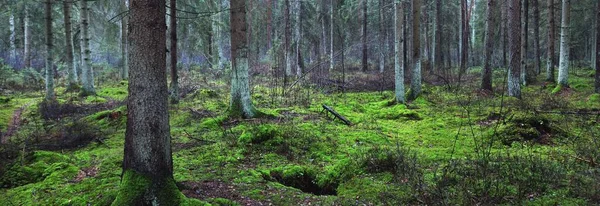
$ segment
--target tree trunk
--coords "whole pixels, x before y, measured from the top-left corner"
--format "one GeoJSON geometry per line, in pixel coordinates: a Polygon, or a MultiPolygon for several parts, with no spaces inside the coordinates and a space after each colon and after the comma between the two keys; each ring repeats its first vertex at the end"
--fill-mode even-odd
{"type": "Polygon", "coordinates": [[[170,87],[171,91],[170,100],[171,98],[171,103],[176,104],[179,102],[179,92],[178,77],[177,64],[178,60],[177,55],[178,51],[177,42],[178,41],[177,34],[177,18],[176,0],[170,0],[170,57],[171,63],[170,65],[171,83],[170,87]]]}
{"type": "Polygon", "coordinates": [[[259,113],[253,106],[250,94],[248,68],[248,52],[246,22],[246,6],[244,0],[231,0],[230,5],[231,43],[232,69],[230,113],[232,117],[251,118],[256,117],[259,113]]]}
{"type": "Polygon", "coordinates": [[[27,69],[31,67],[31,49],[30,51],[31,45],[31,34],[30,21],[30,17],[29,10],[27,5],[25,5],[24,26],[24,58],[24,65],[27,69]]]}
{"type": "Polygon", "coordinates": [[[413,40],[412,46],[413,50],[412,51],[412,63],[410,91],[408,98],[408,100],[414,100],[420,95],[421,91],[421,55],[420,40],[421,36],[420,31],[421,23],[420,25],[421,13],[421,0],[412,0],[412,18],[413,22],[412,29],[412,42],[413,40]]]}
{"type": "Polygon", "coordinates": [[[600,3],[597,3],[596,18],[596,40],[595,51],[596,51],[594,55],[595,57],[595,71],[596,69],[595,76],[595,91],[596,93],[600,93],[600,40],[600,26],[597,25],[600,24],[600,3]]]}
{"type": "Polygon", "coordinates": [[[9,60],[11,65],[16,66],[17,64],[17,60],[16,43],[16,27],[15,18],[14,14],[11,13],[9,19],[10,39],[9,37],[10,45],[10,55],[9,60]]]}
{"type": "Polygon", "coordinates": [[[403,61],[404,51],[403,47],[404,39],[403,32],[404,16],[404,12],[403,3],[396,1],[394,3],[394,60],[395,82],[395,101],[398,103],[405,103],[404,72],[404,65],[403,61]]]}
{"type": "MultiPolygon", "coordinates": [[[[231,44],[230,40],[231,39],[227,38],[227,34],[228,28],[226,28],[222,22],[219,26],[218,31],[219,29],[218,35],[220,36],[216,36],[218,45],[218,66],[219,70],[224,70],[229,61],[228,62],[226,52],[227,50],[227,46],[231,44]]],[[[220,0],[220,6],[218,7],[221,11],[225,11],[228,5],[228,0],[220,0]]],[[[228,12],[220,12],[220,21],[223,22],[227,22],[228,12]]]]}
{"type": "Polygon", "coordinates": [[[73,47],[71,19],[71,1],[63,1],[63,10],[65,26],[65,48],[66,60],[68,76],[68,90],[72,90],[77,84],[76,70],[74,66],[73,47]]]}
{"type": "Polygon", "coordinates": [[[295,5],[296,11],[296,17],[295,34],[296,38],[295,42],[296,46],[296,74],[297,78],[302,76],[303,65],[303,61],[301,52],[301,48],[302,30],[301,31],[302,25],[302,21],[301,16],[302,12],[302,7],[301,0],[300,2],[299,0],[295,2],[296,6],[295,5]]]}
{"type": "Polygon", "coordinates": [[[571,0],[563,0],[562,5],[562,12],[561,33],[560,50],[559,69],[558,80],[559,86],[568,86],[568,78],[569,56],[569,44],[570,46],[569,40],[570,8],[570,4],[571,0]]]}
{"type": "Polygon", "coordinates": [[[363,0],[362,7],[362,33],[361,37],[362,43],[362,70],[363,72],[367,72],[368,68],[368,58],[367,49],[368,51],[367,44],[367,0],[363,0]]]}
{"type": "Polygon", "coordinates": [[[45,77],[45,87],[46,91],[45,100],[52,100],[55,98],[54,87],[54,79],[53,60],[52,56],[53,54],[53,44],[52,21],[52,6],[53,0],[46,0],[45,5],[45,40],[46,48],[45,77]]]}
{"type": "Polygon", "coordinates": [[[173,178],[173,171],[168,106],[168,93],[166,77],[166,5],[164,0],[133,0],[131,5],[129,31],[129,49],[130,68],[129,75],[130,79],[128,88],[129,92],[127,106],[128,110],[124,152],[122,179],[119,192],[112,205],[179,205],[183,196],[178,189],[173,178]]]}
{"type": "Polygon", "coordinates": [[[521,98],[520,77],[521,69],[521,39],[520,35],[521,29],[521,4],[520,0],[509,0],[510,5],[509,6],[508,17],[509,15],[508,27],[510,31],[509,36],[510,61],[508,76],[508,95],[512,97],[521,98]]]}
{"type": "Polygon", "coordinates": [[[268,52],[271,50],[272,46],[272,18],[273,14],[272,9],[273,11],[271,0],[266,0],[267,11],[266,24],[266,42],[267,46],[266,51],[268,52]]]}
{"type": "Polygon", "coordinates": [[[502,48],[502,63],[503,67],[508,67],[507,56],[508,52],[507,48],[508,42],[508,37],[509,33],[508,22],[508,2],[503,2],[502,5],[501,10],[502,28],[502,43],[503,41],[502,48]]]}
{"type": "Polygon", "coordinates": [[[380,25],[379,48],[379,72],[383,74],[385,67],[385,54],[387,50],[387,43],[386,38],[387,40],[387,34],[386,29],[384,8],[385,4],[385,0],[379,0],[379,21],[380,25]]]}
{"type": "Polygon", "coordinates": [[[495,0],[488,0],[487,5],[487,10],[486,12],[487,18],[485,42],[484,69],[483,67],[482,80],[481,89],[491,91],[493,91],[492,84],[492,67],[491,63],[492,59],[494,40],[494,32],[496,25],[493,10],[495,6],[495,0]]]}
{"type": "Polygon", "coordinates": [[[442,54],[441,41],[442,30],[441,23],[441,12],[442,14],[441,7],[442,5],[441,0],[435,0],[435,22],[433,35],[434,35],[433,57],[432,59],[433,71],[436,72],[440,71],[441,67],[441,52],[442,54]]]}
{"type": "MultiPolygon", "coordinates": [[[[539,4],[538,0],[532,0],[533,13],[534,17],[533,16],[534,42],[534,66],[535,76],[539,75],[541,72],[541,57],[540,46],[539,23],[540,17],[539,4]]],[[[536,79],[533,76],[532,77],[532,79],[536,79]]]]}
{"type": "Polygon", "coordinates": [[[286,65],[285,68],[285,76],[291,76],[292,74],[292,70],[291,49],[291,34],[290,5],[290,0],[285,0],[284,20],[285,22],[285,29],[284,33],[285,37],[285,44],[284,42],[285,49],[284,53],[286,65]]]}
{"type": "MultiPolygon", "coordinates": [[[[121,36],[121,57],[122,67],[120,72],[121,78],[122,79],[124,80],[128,78],[128,67],[127,40],[127,21],[128,15],[124,15],[121,19],[121,32],[120,30],[121,36]]],[[[129,0],[119,0],[121,1],[120,6],[121,7],[120,11],[123,12],[127,11],[127,2],[125,2],[129,0]]]]}
{"type": "Polygon", "coordinates": [[[91,53],[90,49],[89,24],[89,9],[87,0],[81,0],[81,9],[80,13],[81,17],[81,49],[83,62],[82,63],[82,73],[81,77],[82,85],[82,90],[81,92],[83,96],[91,95],[95,94],[93,70],[91,66],[91,53]]]}
{"type": "Polygon", "coordinates": [[[527,85],[530,80],[530,70],[527,66],[527,60],[528,38],[528,17],[529,11],[528,4],[529,0],[522,0],[522,8],[521,13],[522,11],[521,17],[522,15],[521,22],[522,20],[521,27],[521,81],[523,85],[527,85]]]}
{"type": "Polygon", "coordinates": [[[329,23],[330,29],[330,53],[329,51],[330,57],[330,66],[329,70],[332,71],[334,70],[335,63],[334,58],[334,10],[335,12],[334,8],[335,4],[334,5],[334,0],[330,0],[330,13],[329,11],[330,17],[330,25],[329,23]]]}
{"type": "Polygon", "coordinates": [[[467,15],[467,0],[461,0],[461,26],[462,24],[461,31],[461,46],[460,65],[460,74],[464,74],[465,73],[467,69],[469,46],[469,40],[468,42],[469,34],[469,19],[467,15]]]}
{"type": "Polygon", "coordinates": [[[546,81],[553,82],[555,81],[554,77],[556,61],[555,54],[555,31],[554,8],[554,0],[548,0],[548,35],[548,47],[547,54],[546,77],[546,81]]]}
{"type": "MultiPolygon", "coordinates": [[[[325,59],[327,55],[327,38],[326,19],[327,15],[326,0],[321,0],[320,7],[320,22],[322,31],[321,32],[321,41],[322,57],[319,57],[319,59],[325,59]]],[[[324,71],[326,67],[322,65],[322,72],[324,71]]],[[[325,63],[322,64],[325,65],[325,63]]]]}

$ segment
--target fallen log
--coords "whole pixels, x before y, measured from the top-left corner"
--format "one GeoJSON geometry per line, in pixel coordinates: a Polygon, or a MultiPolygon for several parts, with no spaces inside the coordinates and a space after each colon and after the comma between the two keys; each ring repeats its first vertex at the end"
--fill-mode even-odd
{"type": "Polygon", "coordinates": [[[348,119],[338,113],[332,108],[328,106],[323,104],[322,106],[324,110],[334,115],[334,117],[345,123],[346,125],[351,126],[352,124],[348,119]]]}

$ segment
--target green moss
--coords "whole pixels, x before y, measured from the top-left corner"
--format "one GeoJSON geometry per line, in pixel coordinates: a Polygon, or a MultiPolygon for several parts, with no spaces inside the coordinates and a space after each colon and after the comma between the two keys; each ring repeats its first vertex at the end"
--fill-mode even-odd
{"type": "Polygon", "coordinates": [[[600,94],[596,93],[589,96],[589,101],[597,103],[600,103],[600,94]]]}
{"type": "Polygon", "coordinates": [[[552,90],[551,94],[556,94],[560,92],[563,88],[562,84],[557,84],[555,88],[552,90]]]}
{"type": "Polygon", "coordinates": [[[142,204],[146,205],[151,203],[155,205],[180,205],[185,197],[178,189],[173,179],[168,179],[161,183],[153,182],[150,178],[140,174],[132,170],[129,170],[124,172],[121,184],[120,183],[119,193],[112,205],[114,206],[137,205],[142,204]],[[158,191],[151,191],[153,187],[157,187],[158,191]],[[158,195],[153,198],[152,194],[158,195]],[[151,185],[153,184],[159,184],[157,185],[151,185]]]}

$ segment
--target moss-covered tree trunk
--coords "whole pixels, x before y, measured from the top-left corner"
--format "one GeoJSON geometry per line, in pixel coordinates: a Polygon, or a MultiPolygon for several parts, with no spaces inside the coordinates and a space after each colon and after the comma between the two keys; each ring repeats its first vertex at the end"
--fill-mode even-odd
{"type": "Polygon", "coordinates": [[[403,29],[404,19],[404,12],[403,3],[396,1],[394,3],[394,60],[395,82],[395,101],[398,103],[405,103],[404,72],[403,63],[404,57],[404,51],[403,47],[404,43],[403,29]]]}
{"type": "Polygon", "coordinates": [[[179,102],[179,88],[178,81],[177,60],[178,62],[177,55],[178,51],[177,44],[177,21],[176,16],[177,18],[176,0],[170,0],[170,56],[171,65],[170,63],[171,85],[170,84],[171,91],[170,95],[171,103],[175,104],[179,102]]]}
{"type": "Polygon", "coordinates": [[[492,85],[492,67],[491,63],[493,51],[494,50],[493,45],[495,40],[494,39],[495,27],[496,27],[494,15],[495,0],[487,0],[487,8],[486,15],[487,13],[486,35],[484,40],[485,42],[484,65],[482,74],[482,78],[481,89],[491,91],[493,90],[492,85]]]}
{"type": "Polygon", "coordinates": [[[557,87],[564,87],[568,86],[568,78],[569,56],[569,33],[570,11],[570,0],[563,0],[562,5],[562,14],[560,46],[559,68],[558,79],[558,83],[557,87]]]}
{"type": "Polygon", "coordinates": [[[91,66],[91,52],[90,48],[89,25],[89,13],[88,0],[81,0],[80,4],[81,8],[80,14],[81,18],[81,43],[80,41],[82,56],[82,71],[81,77],[82,87],[81,94],[84,96],[91,95],[95,94],[93,70],[91,66]]]}
{"type": "Polygon", "coordinates": [[[170,133],[168,107],[168,93],[166,77],[166,21],[165,17],[166,7],[165,0],[133,0],[131,4],[129,38],[129,84],[128,88],[129,94],[127,106],[128,111],[123,164],[123,174],[119,193],[112,205],[179,205],[183,196],[176,186],[173,177],[173,167],[170,140],[170,133]]]}
{"type": "Polygon", "coordinates": [[[54,90],[54,76],[52,52],[53,46],[52,20],[52,6],[53,0],[46,0],[44,5],[45,17],[45,41],[46,47],[45,78],[45,84],[46,94],[45,96],[46,100],[50,100],[54,99],[55,95],[54,90]]]}
{"type": "Polygon", "coordinates": [[[554,67],[556,63],[555,52],[555,31],[554,8],[554,0],[548,0],[547,3],[548,15],[547,20],[548,18],[548,38],[547,42],[548,46],[547,54],[546,77],[546,81],[553,82],[554,82],[554,75],[555,71],[554,67]]]}
{"type": "Polygon", "coordinates": [[[68,89],[73,89],[77,84],[77,73],[74,65],[72,32],[71,19],[71,1],[63,1],[63,11],[65,26],[65,51],[67,68],[68,76],[68,89]]]}
{"type": "Polygon", "coordinates": [[[508,14],[509,18],[508,25],[509,30],[508,35],[508,41],[510,53],[509,67],[508,74],[508,95],[517,98],[521,98],[520,78],[521,68],[521,39],[520,35],[521,29],[521,4],[520,0],[509,0],[509,9],[508,14]]]}
{"type": "Polygon", "coordinates": [[[231,44],[232,66],[231,93],[230,108],[231,116],[235,117],[250,118],[255,117],[258,113],[254,107],[251,100],[249,85],[248,62],[248,52],[246,22],[246,5],[244,0],[231,0],[230,3],[231,44]]]}

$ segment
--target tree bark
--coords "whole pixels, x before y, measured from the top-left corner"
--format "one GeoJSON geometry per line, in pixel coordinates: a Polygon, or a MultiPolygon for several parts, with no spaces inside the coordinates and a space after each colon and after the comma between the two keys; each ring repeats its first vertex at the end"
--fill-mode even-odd
{"type": "MultiPolygon", "coordinates": [[[[122,67],[120,72],[121,78],[122,79],[124,80],[128,78],[128,66],[127,41],[127,21],[128,15],[124,15],[121,19],[121,50],[121,57],[122,67]]],[[[127,11],[127,1],[129,0],[120,0],[120,11],[123,12],[127,11]]]]}
{"type": "Polygon", "coordinates": [[[469,19],[467,13],[467,0],[461,0],[461,26],[462,24],[461,30],[462,28],[461,35],[461,42],[460,69],[460,73],[463,74],[466,72],[467,68],[468,61],[469,43],[469,19]]]}
{"type": "MultiPolygon", "coordinates": [[[[534,66],[535,76],[539,75],[541,72],[541,57],[540,44],[539,25],[540,17],[539,4],[538,0],[532,0],[533,13],[534,17],[533,16],[534,42],[534,66]]],[[[533,76],[532,77],[532,79],[536,79],[533,76]]]]}
{"type": "Polygon", "coordinates": [[[45,10],[45,38],[46,48],[45,77],[45,87],[46,91],[45,100],[52,100],[55,98],[54,87],[54,81],[53,58],[53,44],[52,21],[52,6],[53,0],[46,0],[44,8],[45,10]]]}
{"type": "Polygon", "coordinates": [[[527,61],[528,39],[528,20],[529,8],[528,4],[529,0],[522,0],[521,21],[522,21],[521,26],[521,81],[523,85],[527,85],[530,80],[530,70],[527,66],[527,61]]]}
{"type": "Polygon", "coordinates": [[[600,26],[597,25],[600,24],[600,3],[597,3],[596,18],[596,36],[595,55],[595,71],[596,69],[595,76],[595,91],[596,93],[600,93],[600,40],[600,26]]]}
{"type": "Polygon", "coordinates": [[[63,10],[65,26],[65,46],[66,60],[68,76],[68,90],[72,90],[77,84],[76,70],[74,66],[73,47],[71,19],[71,1],[63,1],[63,10]]]}
{"type": "Polygon", "coordinates": [[[292,74],[291,43],[291,34],[290,5],[290,0],[285,0],[284,20],[285,22],[285,29],[284,33],[285,37],[285,44],[284,42],[285,49],[284,53],[286,65],[285,68],[285,76],[291,76],[292,74]]]}
{"type": "Polygon", "coordinates": [[[509,15],[508,27],[510,31],[509,36],[510,61],[508,76],[508,95],[512,97],[521,98],[520,77],[521,69],[521,39],[520,35],[521,29],[521,4],[520,0],[509,0],[509,6],[508,17],[509,15]]]}
{"type": "Polygon", "coordinates": [[[507,55],[508,53],[507,47],[508,43],[508,32],[509,34],[508,21],[508,2],[503,2],[502,5],[501,9],[502,29],[501,27],[502,33],[502,61],[502,66],[504,67],[508,67],[507,55]]]}
{"type": "Polygon", "coordinates": [[[363,0],[362,3],[362,33],[361,37],[362,43],[362,70],[363,72],[367,72],[368,68],[368,57],[367,50],[368,52],[367,43],[367,0],[363,0]]]}
{"type": "Polygon", "coordinates": [[[414,100],[420,95],[421,91],[421,49],[420,40],[421,36],[420,31],[421,23],[420,25],[421,13],[421,0],[412,0],[412,18],[413,22],[412,29],[412,48],[413,46],[412,55],[412,63],[410,91],[408,98],[408,100],[414,100]]]}
{"type": "Polygon", "coordinates": [[[89,9],[87,0],[81,0],[81,9],[80,13],[81,17],[81,49],[83,62],[82,63],[82,74],[81,76],[82,86],[83,84],[81,94],[84,96],[91,95],[95,94],[94,81],[93,69],[91,67],[91,53],[89,45],[90,45],[89,28],[89,9]]]}
{"type": "Polygon", "coordinates": [[[178,50],[177,44],[178,40],[177,35],[177,11],[176,7],[177,5],[176,0],[170,0],[170,57],[171,63],[170,65],[171,83],[170,87],[171,93],[170,97],[171,103],[176,104],[179,102],[179,95],[178,74],[177,66],[178,58],[177,54],[178,50]]]}
{"type": "Polygon", "coordinates": [[[492,84],[492,67],[491,63],[493,51],[494,37],[494,31],[496,27],[495,19],[493,10],[495,6],[495,0],[488,0],[487,3],[487,12],[486,10],[487,18],[485,42],[484,69],[483,67],[481,89],[491,91],[493,91],[492,84]]]}
{"type": "MultiPolygon", "coordinates": [[[[250,94],[248,68],[248,55],[246,14],[246,6],[244,0],[230,0],[230,7],[231,41],[232,69],[231,92],[230,115],[234,117],[249,118],[253,118],[260,114],[253,106],[250,94]]],[[[288,4],[290,2],[286,0],[288,4]]]]}
{"type": "Polygon", "coordinates": [[[379,0],[379,22],[380,26],[379,28],[380,32],[379,39],[379,72],[383,74],[385,67],[385,56],[387,49],[387,40],[386,42],[387,36],[385,20],[385,12],[384,8],[385,4],[385,0],[379,0]]]}
{"type": "Polygon", "coordinates": [[[11,13],[9,19],[10,39],[9,37],[10,51],[10,55],[9,59],[11,64],[15,66],[17,65],[17,61],[16,42],[16,27],[15,18],[14,14],[11,13]]]}
{"type": "Polygon", "coordinates": [[[441,0],[435,0],[435,22],[433,35],[434,35],[433,57],[432,59],[433,71],[436,72],[440,71],[441,67],[441,52],[442,54],[441,41],[442,30],[441,23],[441,12],[442,14],[441,7],[442,5],[441,0]]]}
{"type": "Polygon", "coordinates": [[[297,78],[302,76],[303,65],[303,61],[301,51],[302,28],[302,20],[301,16],[302,12],[302,6],[301,1],[298,0],[295,2],[296,6],[296,17],[295,34],[296,38],[295,42],[296,46],[296,74],[297,78]]]}
{"type": "Polygon", "coordinates": [[[404,64],[403,60],[404,52],[403,46],[404,42],[403,30],[404,18],[404,12],[403,4],[396,0],[394,3],[394,59],[395,81],[395,101],[398,103],[405,103],[404,72],[404,64]]]}
{"type": "Polygon", "coordinates": [[[556,86],[564,86],[564,87],[568,86],[568,78],[569,56],[569,44],[570,46],[569,39],[570,15],[570,4],[571,0],[563,0],[562,5],[562,15],[561,30],[560,53],[559,65],[558,84],[560,84],[556,86]]]}
{"type": "Polygon", "coordinates": [[[330,0],[330,13],[329,11],[330,17],[330,25],[329,23],[330,29],[330,53],[329,51],[330,57],[330,66],[329,70],[332,71],[334,70],[335,63],[334,58],[334,14],[335,8],[334,10],[335,3],[334,5],[334,0],[330,0]]]}
{"type": "MultiPolygon", "coordinates": [[[[230,40],[231,39],[227,38],[227,34],[228,28],[222,23],[221,23],[218,28],[218,36],[216,36],[218,45],[217,47],[218,49],[218,66],[219,70],[224,70],[229,61],[227,58],[226,52],[227,50],[227,46],[231,44],[230,40]]],[[[228,0],[220,0],[220,4],[221,5],[216,8],[220,8],[221,11],[219,17],[221,22],[227,22],[228,12],[225,12],[228,5],[228,0]]]]}
{"type": "Polygon", "coordinates": [[[27,69],[31,67],[31,49],[30,51],[31,45],[31,34],[30,21],[30,17],[29,10],[27,5],[25,5],[24,12],[24,40],[24,58],[24,65],[27,69]]]}
{"type": "Polygon", "coordinates": [[[546,81],[553,82],[555,81],[554,77],[556,61],[555,52],[555,30],[554,5],[554,0],[547,0],[548,6],[548,47],[547,54],[546,77],[546,81]]]}
{"type": "Polygon", "coordinates": [[[168,107],[168,94],[166,72],[166,7],[165,0],[133,0],[131,5],[129,31],[129,49],[130,68],[129,75],[130,79],[128,89],[129,93],[127,105],[128,110],[123,163],[123,173],[119,192],[112,205],[178,205],[184,197],[178,189],[173,178],[173,170],[168,107]]]}

